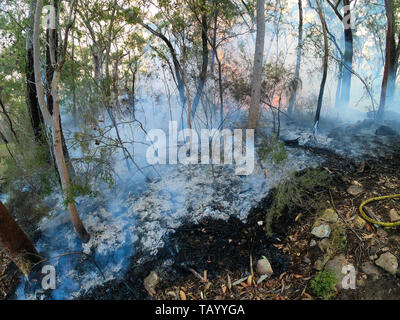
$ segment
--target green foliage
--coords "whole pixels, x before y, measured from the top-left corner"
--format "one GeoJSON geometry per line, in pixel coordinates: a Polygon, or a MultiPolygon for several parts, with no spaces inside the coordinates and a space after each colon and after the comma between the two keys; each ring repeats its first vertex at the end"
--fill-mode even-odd
{"type": "Polygon", "coordinates": [[[259,158],[265,161],[267,159],[268,155],[274,163],[279,164],[287,160],[288,156],[287,151],[283,142],[278,139],[274,134],[273,136],[269,136],[264,139],[263,140],[260,145],[258,149],[258,154],[259,158]]]}
{"type": "Polygon", "coordinates": [[[311,280],[310,286],[314,294],[324,299],[330,299],[333,297],[337,280],[337,279],[334,273],[330,270],[325,270],[327,271],[322,271],[318,273],[312,281],[311,280]]]}
{"type": "Polygon", "coordinates": [[[127,10],[123,13],[125,17],[126,21],[132,24],[135,24],[139,22],[141,18],[140,17],[140,9],[137,7],[131,7],[131,8],[127,10]]]}
{"type": "Polygon", "coordinates": [[[21,227],[30,237],[33,237],[38,225],[39,221],[44,217],[48,215],[49,211],[49,207],[43,203],[41,195],[31,191],[22,191],[17,189],[13,189],[9,194],[9,197],[5,205],[21,227]]]}
{"type": "Polygon", "coordinates": [[[304,172],[299,174],[292,174],[288,180],[279,185],[273,193],[273,200],[266,215],[266,230],[268,237],[273,235],[272,226],[273,222],[277,221],[282,215],[297,209],[310,212],[322,210],[326,207],[326,203],[323,198],[323,193],[318,192],[326,188],[330,181],[330,177],[326,171],[322,171],[319,169],[309,169],[304,172]]]}
{"type": "Polygon", "coordinates": [[[330,244],[331,242],[331,247],[334,252],[335,253],[339,251],[341,251],[345,249],[347,245],[347,238],[345,229],[341,226],[335,223],[332,227],[331,237],[330,244]]]}
{"type": "Polygon", "coordinates": [[[92,189],[92,187],[88,184],[81,184],[73,183],[70,188],[66,193],[65,195],[64,202],[66,208],[69,203],[73,203],[75,198],[82,196],[87,196],[92,198],[96,198],[99,194],[99,192],[92,189]]]}
{"type": "Polygon", "coordinates": [[[4,163],[3,174],[7,179],[6,189],[11,192],[19,190],[24,190],[45,196],[46,196],[52,193],[57,185],[58,184],[54,169],[49,160],[48,146],[46,145],[41,146],[33,143],[30,140],[26,141],[21,141],[22,145],[14,146],[12,149],[14,160],[8,155],[3,159],[4,163]],[[30,145],[25,145],[25,143],[30,143],[30,145]]]}

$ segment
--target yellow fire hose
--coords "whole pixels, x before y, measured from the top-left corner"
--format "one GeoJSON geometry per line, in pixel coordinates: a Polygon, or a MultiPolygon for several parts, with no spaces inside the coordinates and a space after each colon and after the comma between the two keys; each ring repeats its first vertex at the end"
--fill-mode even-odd
{"type": "Polygon", "coordinates": [[[400,221],[394,222],[383,222],[375,220],[371,218],[363,211],[363,207],[368,204],[375,201],[390,199],[396,198],[400,198],[400,194],[394,194],[396,195],[392,195],[377,197],[372,198],[365,201],[360,205],[359,210],[362,217],[364,219],[369,222],[373,224],[382,226],[387,227],[393,227],[400,226],[400,221]]]}

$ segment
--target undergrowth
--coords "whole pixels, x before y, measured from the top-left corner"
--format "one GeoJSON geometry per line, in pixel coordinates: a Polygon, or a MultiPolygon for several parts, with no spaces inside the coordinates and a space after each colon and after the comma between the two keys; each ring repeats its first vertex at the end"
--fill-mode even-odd
{"type": "Polygon", "coordinates": [[[258,155],[260,159],[265,161],[269,156],[270,158],[274,163],[279,164],[287,160],[288,156],[287,150],[286,149],[284,143],[274,136],[268,136],[264,138],[263,139],[258,149],[258,155]]]}
{"type": "Polygon", "coordinates": [[[311,281],[310,286],[312,290],[315,295],[324,299],[330,299],[334,296],[336,281],[337,283],[337,279],[333,271],[329,270],[325,270],[318,273],[317,274],[313,280],[311,281]]]}
{"type": "Polygon", "coordinates": [[[327,205],[325,200],[326,195],[324,191],[329,184],[331,179],[329,175],[326,171],[319,169],[309,169],[300,173],[292,173],[287,181],[280,184],[274,191],[272,204],[269,208],[265,218],[266,224],[266,232],[268,236],[273,236],[272,224],[280,218],[284,214],[286,214],[296,209],[309,212],[317,211],[325,209],[327,205]]]}

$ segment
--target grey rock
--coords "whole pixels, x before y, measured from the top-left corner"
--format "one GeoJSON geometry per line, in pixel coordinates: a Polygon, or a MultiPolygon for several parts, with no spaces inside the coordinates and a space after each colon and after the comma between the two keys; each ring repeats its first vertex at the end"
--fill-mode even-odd
{"type": "Polygon", "coordinates": [[[348,193],[353,196],[357,196],[365,191],[364,190],[362,187],[361,187],[357,185],[351,185],[347,190],[348,193]]]}
{"type": "Polygon", "coordinates": [[[368,262],[363,263],[361,267],[362,271],[370,278],[373,280],[378,280],[380,277],[381,279],[382,274],[379,268],[378,268],[372,263],[368,261],[368,262]]]}
{"type": "Polygon", "coordinates": [[[391,209],[389,213],[391,222],[396,222],[400,220],[400,216],[396,209],[391,209]]]}
{"type": "Polygon", "coordinates": [[[313,229],[311,233],[318,238],[329,238],[330,234],[331,234],[331,230],[330,226],[326,224],[323,224],[319,226],[314,228],[313,229]]]}
{"type": "Polygon", "coordinates": [[[334,209],[330,208],[329,208],[324,211],[325,212],[321,215],[321,219],[329,223],[334,223],[338,222],[339,217],[338,216],[334,209]]]}
{"type": "Polygon", "coordinates": [[[330,248],[331,244],[330,240],[327,238],[325,238],[319,242],[318,247],[322,250],[320,251],[325,252],[330,248]]]}
{"type": "Polygon", "coordinates": [[[269,275],[269,276],[273,274],[273,270],[269,260],[264,257],[264,258],[257,261],[257,263],[256,270],[259,275],[269,275]]]}
{"type": "Polygon", "coordinates": [[[346,258],[343,254],[342,254],[335,256],[331,261],[330,259],[325,266],[325,270],[331,270],[335,275],[337,280],[336,285],[337,289],[343,289],[342,283],[343,279],[346,275],[347,274],[342,273],[343,267],[344,267],[350,264],[349,263],[346,258]]]}
{"type": "Polygon", "coordinates": [[[394,275],[395,274],[396,274],[398,267],[398,261],[396,257],[392,254],[389,252],[387,252],[383,254],[375,261],[375,264],[383,269],[389,273],[394,275]]]}

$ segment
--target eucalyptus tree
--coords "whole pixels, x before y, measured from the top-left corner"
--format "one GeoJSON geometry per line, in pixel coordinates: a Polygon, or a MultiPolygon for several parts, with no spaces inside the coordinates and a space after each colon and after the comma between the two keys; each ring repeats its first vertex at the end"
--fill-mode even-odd
{"type": "Polygon", "coordinates": [[[320,0],[315,0],[316,8],[312,6],[311,0],[309,0],[309,5],[317,11],[321,25],[322,32],[323,38],[323,64],[322,78],[320,86],[319,94],[318,98],[316,114],[315,115],[313,132],[315,137],[317,133],[319,125],[322,106],[324,95],[327,77],[328,72],[329,52],[329,44],[327,26],[323,8],[321,4],[320,0]]]}
{"type": "Polygon", "coordinates": [[[340,72],[339,78],[340,94],[340,102],[336,104],[342,108],[347,108],[349,104],[350,99],[351,85],[351,81],[352,75],[351,71],[353,67],[354,45],[353,37],[352,22],[352,18],[351,7],[352,3],[356,4],[357,1],[353,0],[335,0],[335,2],[331,0],[327,0],[327,2],[334,12],[337,17],[341,22],[343,26],[344,39],[343,62],[344,68],[342,67],[343,72],[340,72]],[[339,11],[343,8],[343,12],[339,11]]]}
{"type": "Polygon", "coordinates": [[[303,11],[303,5],[302,0],[298,0],[298,11],[299,15],[298,26],[298,34],[297,55],[296,66],[295,71],[293,85],[290,96],[288,110],[288,114],[291,115],[293,111],[294,105],[296,101],[297,93],[298,88],[301,81],[300,78],[300,73],[302,53],[303,37],[303,26],[304,22],[303,11]]]}
{"type": "Polygon", "coordinates": [[[393,97],[395,89],[395,84],[399,65],[400,49],[400,31],[398,27],[397,15],[400,8],[400,1],[396,0],[385,0],[385,9],[387,22],[386,35],[385,62],[382,81],[380,103],[377,116],[378,120],[382,120],[387,103],[393,103],[393,97]],[[397,36],[399,40],[395,40],[397,36]]]}
{"type": "Polygon", "coordinates": [[[265,32],[265,0],[257,0],[257,29],[256,44],[254,56],[254,60],[252,80],[251,89],[251,100],[250,104],[247,128],[254,129],[258,126],[259,116],[260,111],[259,111],[261,100],[261,87],[262,77],[264,48],[265,32]]]}
{"type": "MultiPolygon", "coordinates": [[[[60,94],[59,89],[61,72],[66,60],[70,30],[76,18],[76,1],[71,2],[69,8],[67,15],[68,20],[65,28],[63,38],[61,33],[60,14],[57,14],[55,24],[57,37],[53,37],[54,33],[52,34],[47,33],[46,50],[49,54],[52,72],[52,77],[51,82],[47,84],[50,92],[47,94],[51,96],[51,105],[46,95],[42,77],[40,39],[41,37],[41,20],[42,16],[43,0],[38,0],[36,4],[33,33],[33,51],[35,80],[37,95],[41,112],[46,126],[51,132],[55,161],[60,177],[62,188],[64,192],[69,213],[75,230],[82,241],[85,242],[89,241],[90,237],[83,224],[78,213],[76,205],[73,198],[73,186],[71,182],[71,178],[67,168],[62,142],[60,114],[60,94]]],[[[62,0],[58,1],[57,8],[61,8],[62,0]]],[[[55,4],[53,0],[50,3],[55,4]]]]}

